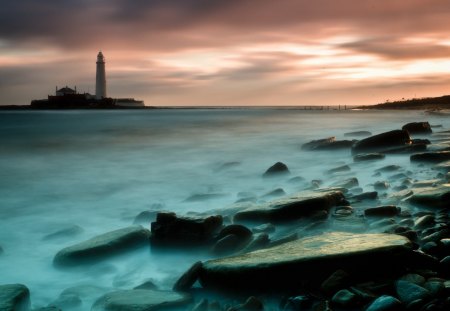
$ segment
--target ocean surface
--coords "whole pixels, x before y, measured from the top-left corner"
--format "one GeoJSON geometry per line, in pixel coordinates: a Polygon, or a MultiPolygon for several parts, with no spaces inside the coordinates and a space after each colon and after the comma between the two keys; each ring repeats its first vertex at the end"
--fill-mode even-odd
{"type": "MultiPolygon", "coordinates": [[[[148,249],[138,251],[107,261],[95,266],[68,270],[57,270],[52,265],[53,256],[62,248],[102,233],[131,225],[136,215],[143,211],[167,210],[182,215],[191,215],[228,207],[243,197],[254,196],[260,201],[267,200],[266,194],[279,187],[289,194],[311,187],[311,180],[321,180],[326,187],[336,181],[324,173],[329,169],[344,164],[351,164],[353,173],[358,177],[360,185],[365,191],[373,191],[373,169],[389,164],[398,164],[409,169],[409,156],[389,156],[383,161],[367,164],[353,165],[350,151],[322,152],[302,151],[300,145],[311,140],[334,136],[338,139],[352,139],[344,136],[346,132],[366,130],[375,134],[399,128],[406,123],[416,121],[428,121],[433,125],[442,125],[442,130],[450,129],[450,120],[447,116],[429,115],[419,111],[327,111],[266,109],[193,109],[94,111],[0,111],[0,245],[4,251],[0,256],[0,283],[22,283],[30,287],[32,304],[36,307],[49,305],[64,290],[72,290],[81,296],[83,305],[72,310],[89,310],[91,302],[102,293],[113,288],[132,288],[150,279],[161,288],[171,288],[175,280],[195,261],[207,259],[209,255],[195,252],[155,253],[148,249]],[[262,173],[277,161],[285,162],[291,173],[289,178],[272,180],[262,179],[262,173]],[[73,235],[57,237],[48,236],[65,228],[73,235]],[[206,200],[197,200],[198,195],[205,195],[206,200]],[[293,182],[288,179],[301,176],[293,182]]],[[[420,169],[410,167],[417,177],[421,177],[420,169]]]]}

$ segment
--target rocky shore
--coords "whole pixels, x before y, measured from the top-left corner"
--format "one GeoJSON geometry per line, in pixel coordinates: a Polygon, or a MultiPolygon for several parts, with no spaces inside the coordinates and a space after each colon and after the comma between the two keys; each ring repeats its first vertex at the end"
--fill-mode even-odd
{"type": "MultiPolygon", "coordinates": [[[[86,287],[61,288],[61,295],[47,306],[33,306],[33,293],[23,284],[0,284],[0,311],[96,310],[108,311],[189,310],[193,311],[274,310],[365,310],[369,311],[412,310],[450,310],[450,131],[436,132],[428,122],[413,122],[383,133],[348,132],[344,141],[334,137],[318,138],[301,146],[302,150],[311,154],[346,149],[350,155],[335,167],[319,174],[317,179],[308,182],[307,190],[286,194],[283,189],[275,189],[260,201],[244,195],[234,205],[207,212],[180,216],[171,211],[144,211],[135,218],[134,225],[98,235],[83,242],[66,246],[54,255],[53,267],[65,271],[82,271],[117,256],[132,256],[136,249],[148,248],[152,251],[176,251],[180,254],[199,251],[206,252],[211,259],[194,262],[184,274],[177,276],[171,288],[163,288],[149,281],[133,288],[102,289],[86,287]],[[409,164],[404,167],[392,164],[374,168],[372,174],[377,180],[368,192],[363,190],[353,168],[379,162],[390,157],[409,158],[409,164]],[[330,186],[322,187],[324,178],[332,181],[330,186]],[[94,297],[92,304],[86,304],[85,297],[94,297]],[[430,176],[424,180],[418,176],[430,176]]],[[[300,177],[291,175],[288,164],[274,161],[273,165],[254,178],[299,181],[300,177]]],[[[75,227],[43,238],[47,240],[80,229],[75,227]]],[[[196,197],[195,201],[201,203],[204,197],[196,197]]],[[[0,249],[0,256],[9,251],[0,249]]]]}

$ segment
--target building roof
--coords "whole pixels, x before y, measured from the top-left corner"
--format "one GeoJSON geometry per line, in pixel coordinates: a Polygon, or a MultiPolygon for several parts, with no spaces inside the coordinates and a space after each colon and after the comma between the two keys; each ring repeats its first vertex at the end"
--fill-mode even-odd
{"type": "Polygon", "coordinates": [[[75,90],[70,88],[66,86],[67,87],[60,88],[62,89],[57,90],[57,92],[66,93],[73,93],[77,92],[75,90]]]}

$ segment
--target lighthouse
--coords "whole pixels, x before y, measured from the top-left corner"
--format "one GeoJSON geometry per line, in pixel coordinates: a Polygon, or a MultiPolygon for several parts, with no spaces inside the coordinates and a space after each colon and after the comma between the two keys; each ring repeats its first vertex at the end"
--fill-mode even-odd
{"type": "Polygon", "coordinates": [[[105,59],[101,51],[100,51],[97,56],[96,69],[96,99],[101,99],[106,97],[106,84],[105,63],[105,59]]]}

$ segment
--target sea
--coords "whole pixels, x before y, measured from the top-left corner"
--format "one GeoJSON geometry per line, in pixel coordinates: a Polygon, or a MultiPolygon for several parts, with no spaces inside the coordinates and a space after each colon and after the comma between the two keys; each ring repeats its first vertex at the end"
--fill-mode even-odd
{"type": "MultiPolygon", "coordinates": [[[[57,300],[60,294],[74,293],[82,299],[71,310],[88,310],[93,301],[105,292],[117,289],[129,289],[149,280],[162,289],[170,289],[178,277],[196,261],[210,258],[211,254],[186,250],[161,253],[147,248],[116,257],[93,266],[70,269],[56,269],[52,263],[53,257],[61,249],[100,234],[132,225],[137,215],[144,211],[171,211],[181,215],[206,215],[231,206],[240,199],[253,196],[259,202],[269,201],[272,190],[281,189],[288,195],[310,188],[313,180],[318,180],[323,188],[335,183],[335,177],[326,174],[326,170],[349,163],[363,191],[373,191],[374,169],[390,164],[400,165],[419,179],[432,178],[428,173],[412,165],[406,155],[389,156],[384,160],[372,163],[354,164],[349,150],[333,151],[304,151],[300,145],[312,140],[334,136],[338,139],[353,139],[343,134],[355,131],[369,131],[375,134],[399,128],[408,122],[429,121],[437,131],[450,129],[450,117],[443,115],[431,115],[421,111],[317,110],[264,108],[244,109],[222,109],[83,110],[53,111],[0,111],[0,245],[4,252],[0,256],[0,284],[23,283],[30,289],[32,305],[36,307],[46,306],[57,300]],[[289,177],[278,179],[262,178],[262,174],[276,162],[284,162],[290,170],[289,177]],[[69,234],[63,235],[54,234],[62,231],[69,234]]],[[[150,228],[150,223],[143,223],[143,227],[150,228]]]]}

